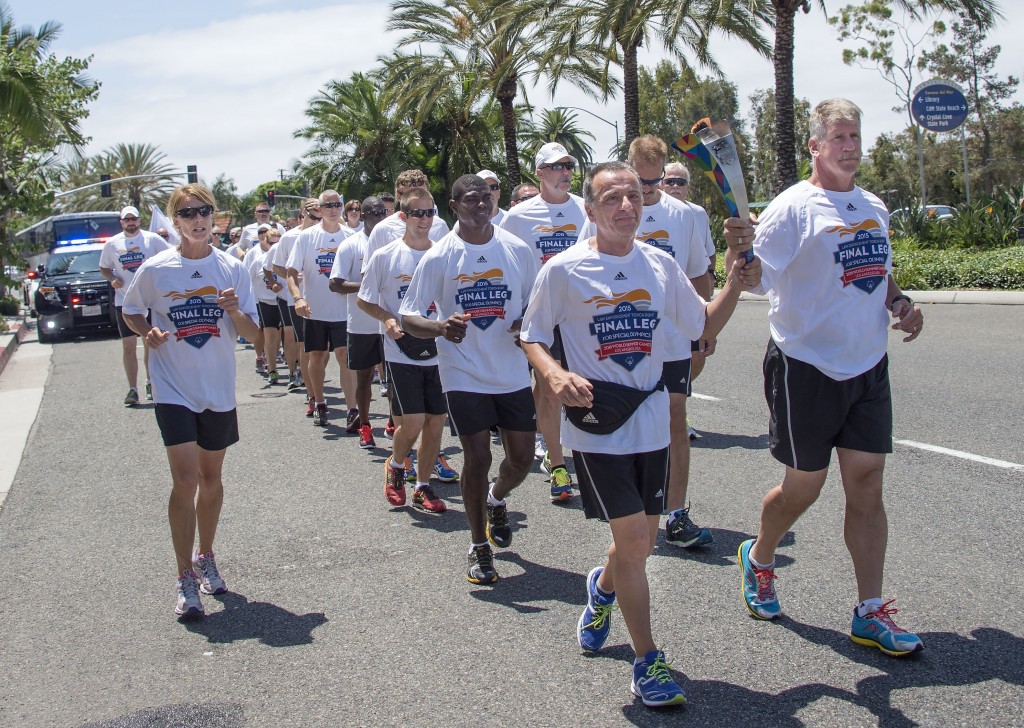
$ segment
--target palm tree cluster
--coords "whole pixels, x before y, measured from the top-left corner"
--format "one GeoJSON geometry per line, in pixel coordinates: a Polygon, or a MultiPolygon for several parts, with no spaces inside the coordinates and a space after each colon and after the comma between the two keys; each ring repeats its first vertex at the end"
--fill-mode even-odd
{"type": "Polygon", "coordinates": [[[146,176],[111,185],[112,198],[102,198],[100,188],[94,187],[63,198],[57,201],[61,208],[80,211],[115,209],[131,204],[141,210],[144,203],[152,203],[162,207],[171,192],[180,182],[176,167],[166,161],[165,155],[153,144],[119,143],[95,155],[75,158],[64,163],[58,178],[64,188],[73,189],[94,183],[103,174],[109,174],[112,179],[146,176]]]}

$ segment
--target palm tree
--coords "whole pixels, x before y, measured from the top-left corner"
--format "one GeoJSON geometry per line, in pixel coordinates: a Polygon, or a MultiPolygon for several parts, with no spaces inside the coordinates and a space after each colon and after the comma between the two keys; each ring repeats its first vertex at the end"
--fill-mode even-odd
{"type": "Polygon", "coordinates": [[[180,182],[175,175],[175,167],[165,161],[166,157],[156,146],[149,144],[119,143],[103,152],[102,159],[96,164],[114,179],[125,177],[137,177],[141,175],[146,177],[113,184],[114,198],[141,209],[144,202],[150,202],[161,206],[173,190],[180,182]]]}
{"type": "Polygon", "coordinates": [[[532,159],[543,144],[550,142],[557,142],[563,145],[571,156],[575,157],[583,167],[589,167],[593,159],[593,149],[584,138],[595,139],[594,135],[577,125],[577,115],[564,109],[550,109],[542,111],[540,121],[523,120],[520,135],[524,140],[522,151],[525,159],[532,159]]]}
{"type": "Polygon", "coordinates": [[[716,31],[743,40],[767,57],[770,47],[758,29],[758,23],[768,19],[757,0],[734,0],[730,3],[719,0],[575,0],[562,4],[551,19],[552,35],[558,40],[550,45],[548,54],[572,54],[578,43],[585,42],[605,47],[604,70],[606,75],[611,64],[621,65],[623,78],[625,129],[623,147],[639,135],[638,49],[655,39],[684,66],[689,66],[688,54],[692,54],[699,66],[718,71],[717,63],[708,48],[712,33],[716,31]]]}
{"type": "MultiPolygon", "coordinates": [[[[797,182],[793,72],[795,20],[798,9],[809,14],[812,0],[769,0],[775,20],[775,42],[773,56],[777,124],[775,139],[776,173],[773,192],[777,194],[797,182]]],[[[893,0],[893,4],[910,12],[918,17],[931,11],[963,11],[975,22],[981,25],[990,25],[996,17],[1001,17],[996,0],[893,0]]],[[[826,13],[825,0],[817,0],[816,4],[826,13]]],[[[762,6],[768,0],[757,0],[762,6]]]]}
{"type": "Polygon", "coordinates": [[[543,23],[552,0],[522,0],[514,4],[500,0],[393,0],[388,29],[408,32],[399,43],[403,46],[417,45],[416,51],[406,56],[407,64],[394,70],[401,81],[395,92],[422,113],[444,94],[452,76],[469,83],[475,96],[495,98],[501,108],[507,178],[511,187],[520,183],[515,102],[520,91],[525,95],[524,81],[548,77],[548,90],[553,93],[560,80],[567,80],[590,94],[606,96],[611,87],[608,77],[601,72],[599,49],[585,43],[579,44],[574,53],[553,57],[545,53],[547,26],[543,23]]]}

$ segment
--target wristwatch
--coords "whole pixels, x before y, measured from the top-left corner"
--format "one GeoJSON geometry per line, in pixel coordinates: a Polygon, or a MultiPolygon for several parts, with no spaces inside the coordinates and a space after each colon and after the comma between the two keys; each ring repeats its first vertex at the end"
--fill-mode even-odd
{"type": "Polygon", "coordinates": [[[888,310],[892,311],[894,305],[898,300],[903,300],[907,301],[913,308],[914,303],[912,299],[908,296],[903,294],[898,294],[890,301],[888,306],[888,310]]]}

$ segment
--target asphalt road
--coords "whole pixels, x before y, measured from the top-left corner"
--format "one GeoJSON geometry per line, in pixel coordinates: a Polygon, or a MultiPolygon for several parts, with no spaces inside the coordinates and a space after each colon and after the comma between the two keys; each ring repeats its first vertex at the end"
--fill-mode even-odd
{"type": "MultiPolygon", "coordinates": [[[[440,517],[388,506],[382,496],[384,450],[367,453],[340,429],[316,430],[302,414],[301,395],[269,390],[252,369],[253,352],[238,348],[241,442],[230,450],[225,468],[227,496],[217,544],[218,560],[232,592],[222,598],[206,597],[207,618],[184,626],[173,618],[174,564],[166,525],[167,465],[150,408],[124,409],[119,342],[98,338],[56,344],[43,401],[0,522],[0,726],[312,726],[316,725],[503,726],[798,726],[1024,725],[1024,623],[1020,536],[1024,471],[898,444],[887,466],[890,540],[885,595],[897,598],[899,624],[920,631],[927,648],[918,658],[896,660],[852,643],[847,636],[855,592],[842,534],[842,493],[835,467],[820,502],[799,522],[778,555],[783,620],[769,624],[749,619],[740,597],[736,548],[756,527],[761,495],[780,478],[781,468],[766,451],[767,420],[759,368],[767,335],[764,303],[743,303],[696,390],[718,400],[691,399],[693,423],[705,435],[694,451],[691,485],[692,516],[716,535],[712,547],[693,553],[660,544],[649,564],[655,631],[690,699],[686,707],[659,713],[645,708],[629,693],[631,649],[618,614],[605,653],[583,657],[574,639],[586,573],[602,559],[609,537],[606,525],[585,520],[578,506],[552,506],[540,473],[531,476],[509,501],[516,535],[496,561],[502,580],[494,587],[471,586],[464,579],[468,535],[456,484],[437,488],[451,509],[440,517]]],[[[909,346],[891,338],[896,438],[1023,464],[1021,372],[1024,360],[1024,307],[928,305],[925,337],[909,346]]],[[[456,440],[444,440],[453,465],[462,464],[456,440]]]]}

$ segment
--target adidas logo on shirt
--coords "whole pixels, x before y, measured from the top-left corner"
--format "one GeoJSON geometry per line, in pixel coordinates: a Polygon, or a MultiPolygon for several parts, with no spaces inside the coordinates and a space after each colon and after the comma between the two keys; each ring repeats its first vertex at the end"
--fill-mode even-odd
{"type": "Polygon", "coordinates": [[[613,280],[618,281],[627,280],[627,278],[621,271],[616,274],[613,280]]]}
{"type": "Polygon", "coordinates": [[[589,424],[599,424],[598,420],[592,412],[588,412],[584,417],[582,421],[589,424]]]}
{"type": "Polygon", "coordinates": [[[558,212],[555,217],[557,218],[561,218],[565,216],[563,214],[562,212],[558,212]]]}
{"type": "Polygon", "coordinates": [[[197,270],[192,274],[191,278],[194,279],[202,278],[202,277],[201,273],[197,270]]]}
{"type": "Polygon", "coordinates": [[[655,220],[656,219],[652,216],[650,214],[646,220],[646,222],[654,222],[655,220]]]}
{"type": "Polygon", "coordinates": [[[849,211],[856,211],[857,209],[852,203],[848,203],[847,207],[845,208],[849,211]]]}
{"type": "Polygon", "coordinates": [[[477,260],[476,262],[479,263],[485,263],[488,261],[487,260],[484,256],[480,256],[477,260]]]}

